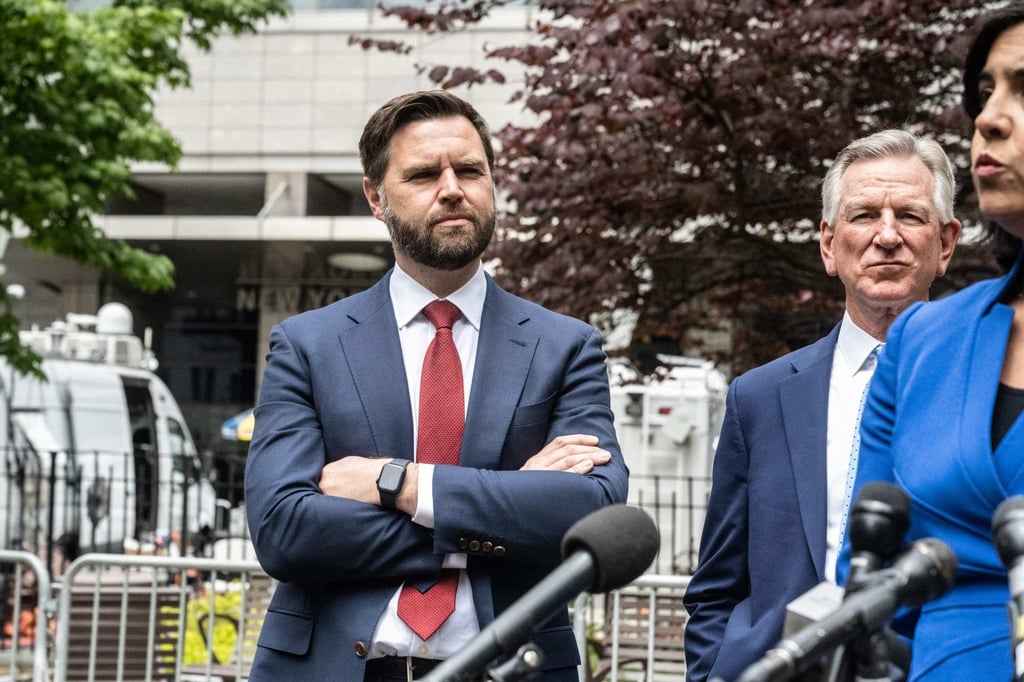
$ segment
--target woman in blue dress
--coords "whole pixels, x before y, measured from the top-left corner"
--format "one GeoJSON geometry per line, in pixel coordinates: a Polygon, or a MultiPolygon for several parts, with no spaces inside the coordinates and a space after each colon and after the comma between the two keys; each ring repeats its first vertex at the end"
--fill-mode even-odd
{"type": "MultiPolygon", "coordinates": [[[[953,588],[944,596],[921,607],[914,627],[910,682],[1013,679],[1013,661],[1006,607],[1009,597],[1007,574],[992,543],[991,519],[997,506],[1008,497],[1024,492],[1024,292],[1019,251],[1008,275],[979,283],[948,298],[908,309],[890,328],[865,407],[857,487],[869,481],[889,481],[904,487],[913,502],[908,540],[934,536],[949,544],[959,559],[959,575],[953,588]]],[[[974,123],[971,154],[972,174],[981,213],[1009,238],[1024,238],[1024,3],[1015,3],[982,23],[965,62],[963,104],[974,123]]]]}

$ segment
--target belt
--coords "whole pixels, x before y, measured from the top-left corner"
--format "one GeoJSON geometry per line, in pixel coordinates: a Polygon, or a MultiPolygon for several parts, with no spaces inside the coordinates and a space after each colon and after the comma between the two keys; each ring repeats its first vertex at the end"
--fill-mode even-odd
{"type": "Polygon", "coordinates": [[[395,680],[400,680],[410,682],[415,679],[419,679],[441,664],[441,660],[426,659],[414,657],[396,656],[387,656],[379,658],[369,659],[366,663],[364,677],[364,682],[383,682],[395,680]],[[412,672],[410,677],[409,668],[411,663],[412,672]]]}

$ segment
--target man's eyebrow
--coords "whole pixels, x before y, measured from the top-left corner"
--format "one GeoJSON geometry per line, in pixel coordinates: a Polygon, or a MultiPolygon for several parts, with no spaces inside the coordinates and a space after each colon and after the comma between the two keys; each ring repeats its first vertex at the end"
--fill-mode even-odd
{"type": "MultiPolygon", "coordinates": [[[[891,202],[894,210],[903,211],[909,210],[927,213],[931,211],[931,204],[927,201],[916,199],[909,199],[903,200],[896,198],[891,202]]],[[[880,210],[880,205],[876,202],[868,200],[855,200],[845,205],[842,210],[843,214],[856,211],[876,211],[880,210]]]]}
{"type": "Polygon", "coordinates": [[[467,156],[456,160],[455,164],[459,166],[464,166],[483,167],[487,166],[487,162],[484,158],[473,155],[475,156],[467,156]]]}
{"type": "Polygon", "coordinates": [[[923,200],[913,199],[908,199],[908,200],[896,202],[896,208],[902,210],[911,210],[926,213],[930,212],[932,208],[932,204],[923,200]]]}
{"type": "Polygon", "coordinates": [[[422,172],[436,172],[440,166],[437,162],[429,161],[413,161],[401,168],[402,175],[410,175],[422,172]]]}
{"type": "MultiPolygon", "coordinates": [[[[404,175],[414,174],[420,172],[437,172],[441,166],[439,162],[427,160],[420,160],[418,161],[412,161],[402,168],[401,170],[404,175]]],[[[468,156],[461,159],[456,159],[452,162],[455,167],[460,168],[472,167],[477,168],[484,168],[488,166],[487,162],[484,158],[475,156],[468,156]]]]}
{"type": "Polygon", "coordinates": [[[866,200],[854,200],[856,201],[851,201],[843,206],[843,213],[847,213],[852,211],[873,210],[878,210],[878,206],[877,202],[866,200]]]}

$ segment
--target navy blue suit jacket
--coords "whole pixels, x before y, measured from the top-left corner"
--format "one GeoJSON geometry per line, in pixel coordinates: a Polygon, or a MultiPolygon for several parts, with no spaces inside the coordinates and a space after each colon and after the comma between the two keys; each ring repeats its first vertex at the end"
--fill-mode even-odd
{"type": "Polygon", "coordinates": [[[787,603],[821,582],[824,573],[827,508],[826,460],[827,410],[832,361],[839,331],[838,325],[830,334],[815,343],[748,372],[733,381],[728,392],[725,417],[713,465],[713,481],[701,543],[698,567],[686,592],[685,603],[690,615],[684,639],[688,681],[701,682],[718,676],[731,681],[781,639],[787,603]]]}
{"type": "MultiPolygon", "coordinates": [[[[323,495],[317,485],[324,464],[348,455],[413,458],[413,422],[398,333],[388,287],[390,274],[367,291],[285,321],[273,329],[246,473],[246,508],[255,549],[263,568],[280,582],[264,623],[250,678],[251,682],[361,680],[370,639],[387,603],[402,582],[437,579],[445,553],[466,552],[478,619],[483,628],[559,563],[561,537],[572,524],[597,508],[626,501],[628,474],[614,432],[606,371],[599,333],[582,322],[549,311],[503,291],[489,277],[459,467],[436,465],[433,481],[435,529],[415,525],[406,514],[355,501],[323,495]],[[517,470],[555,436],[577,433],[595,434],[613,460],[585,475],[517,470]]],[[[546,656],[544,681],[575,679],[578,654],[565,609],[553,617],[534,637],[546,656]]]]}

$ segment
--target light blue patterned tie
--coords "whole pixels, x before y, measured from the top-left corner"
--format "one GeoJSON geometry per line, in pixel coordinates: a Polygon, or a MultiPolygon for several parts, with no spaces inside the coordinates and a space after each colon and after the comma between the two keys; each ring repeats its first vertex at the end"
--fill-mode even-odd
{"type": "MultiPolygon", "coordinates": [[[[842,547],[845,539],[845,531],[848,519],[852,493],[856,477],[859,457],[860,443],[860,424],[870,384],[870,378],[862,393],[854,426],[854,430],[848,466],[843,506],[841,516],[839,532],[839,546],[842,547]]],[[[877,361],[877,357],[884,344],[877,344],[867,359],[872,363],[869,368],[877,361]]]]}

